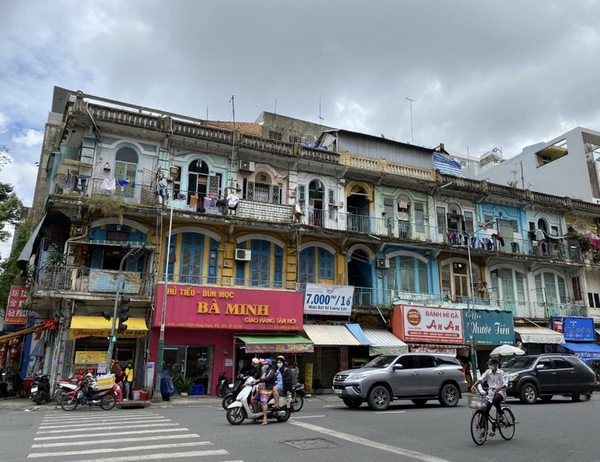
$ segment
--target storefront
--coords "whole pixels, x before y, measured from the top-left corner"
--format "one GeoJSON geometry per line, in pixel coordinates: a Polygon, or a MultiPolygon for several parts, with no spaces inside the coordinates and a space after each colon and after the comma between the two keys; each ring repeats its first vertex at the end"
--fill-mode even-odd
{"type": "MultiPolygon", "coordinates": [[[[109,339],[112,328],[112,321],[96,316],[72,316],[71,321],[69,335],[70,340],[74,340],[73,349],[72,366],[69,374],[79,378],[88,373],[99,375],[111,372],[108,362],[108,355],[109,339]]],[[[127,328],[124,332],[116,334],[117,340],[113,357],[121,363],[122,367],[129,361],[136,365],[141,364],[144,348],[144,339],[148,332],[145,319],[130,317],[126,322],[127,328]]]]}
{"type": "MultiPolygon", "coordinates": [[[[249,368],[252,357],[262,355],[291,354],[292,350],[299,351],[310,350],[313,344],[295,334],[303,328],[302,311],[303,307],[302,294],[297,292],[242,289],[235,289],[169,284],[166,298],[164,362],[172,371],[190,378],[204,386],[205,393],[212,394],[220,373],[224,371],[230,380],[239,371],[249,368]]],[[[156,293],[157,307],[154,314],[150,336],[151,361],[157,357],[164,292],[164,284],[158,284],[156,293]]]]}
{"type": "Polygon", "coordinates": [[[592,318],[576,317],[566,317],[552,316],[550,322],[552,329],[563,334],[565,342],[556,347],[556,351],[569,353],[579,357],[584,361],[589,364],[595,363],[600,361],[600,346],[595,343],[596,339],[596,334],[592,318]]]}
{"type": "Polygon", "coordinates": [[[514,330],[516,335],[517,343],[521,343],[525,352],[529,354],[540,354],[546,352],[551,352],[558,345],[565,342],[563,334],[550,329],[534,325],[515,325],[514,330]]]}
{"type": "MultiPolygon", "coordinates": [[[[515,333],[512,312],[508,311],[476,310],[471,310],[473,324],[472,328],[474,336],[474,344],[477,355],[477,363],[481,370],[489,358],[491,351],[496,347],[504,344],[515,345],[515,333]]],[[[464,338],[465,336],[465,344],[470,346],[471,342],[471,328],[469,324],[469,310],[463,310],[463,324],[465,327],[464,338]]]]}
{"type": "Polygon", "coordinates": [[[417,306],[413,305],[399,305],[394,307],[392,319],[392,331],[394,335],[408,344],[411,352],[430,352],[457,355],[465,354],[463,316],[460,309],[455,309],[417,306]]]}

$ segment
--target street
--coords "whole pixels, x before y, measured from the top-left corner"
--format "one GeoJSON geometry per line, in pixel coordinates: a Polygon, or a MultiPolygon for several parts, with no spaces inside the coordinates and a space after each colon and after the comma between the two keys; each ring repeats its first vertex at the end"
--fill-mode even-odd
{"type": "Polygon", "coordinates": [[[524,405],[514,400],[508,401],[518,422],[514,439],[506,442],[498,435],[489,439],[483,446],[477,448],[471,439],[469,427],[471,412],[463,398],[457,408],[441,408],[437,402],[431,402],[422,408],[417,408],[409,402],[397,401],[385,412],[373,412],[365,405],[353,411],[332,398],[309,403],[287,423],[272,421],[265,427],[251,421],[235,426],[228,424],[218,399],[205,399],[194,405],[155,405],[147,409],[102,411],[98,408],[81,408],[69,413],[48,405],[34,412],[2,410],[0,416],[1,461],[42,460],[111,462],[145,460],[170,460],[219,462],[242,461],[271,461],[304,462],[309,458],[332,461],[356,461],[360,460],[445,462],[494,461],[598,461],[597,424],[600,411],[600,398],[596,396],[589,402],[574,403],[568,398],[556,397],[548,404],[524,405]]]}

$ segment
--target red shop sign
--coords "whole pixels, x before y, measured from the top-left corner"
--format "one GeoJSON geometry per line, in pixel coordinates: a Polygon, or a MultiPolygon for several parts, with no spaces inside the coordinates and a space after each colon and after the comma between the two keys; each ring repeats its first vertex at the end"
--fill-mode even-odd
{"type": "Polygon", "coordinates": [[[403,305],[401,306],[395,306],[392,324],[394,335],[405,341],[411,342],[430,343],[443,343],[462,344],[464,341],[464,335],[462,317],[462,310],[456,309],[403,305]]]}
{"type": "MultiPolygon", "coordinates": [[[[298,292],[250,290],[168,284],[165,327],[199,328],[245,330],[301,330],[303,326],[303,294],[298,292]]],[[[156,291],[157,307],[153,321],[153,327],[160,326],[164,293],[164,284],[159,284],[156,291]]]]}
{"type": "Polygon", "coordinates": [[[7,304],[5,319],[5,324],[17,324],[26,325],[29,314],[29,310],[23,310],[22,307],[23,303],[27,300],[27,288],[19,286],[11,286],[10,292],[7,304]]]}

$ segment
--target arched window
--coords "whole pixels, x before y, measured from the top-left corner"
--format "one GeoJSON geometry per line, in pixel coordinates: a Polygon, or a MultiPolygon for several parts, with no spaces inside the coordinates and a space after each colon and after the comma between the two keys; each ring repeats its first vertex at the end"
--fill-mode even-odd
{"type": "Polygon", "coordinates": [[[491,286],[489,290],[489,298],[493,301],[497,301],[505,310],[510,310],[516,315],[518,306],[522,307],[526,307],[526,290],[525,273],[519,271],[515,271],[510,268],[500,268],[491,271],[491,286]]]}
{"type": "Polygon", "coordinates": [[[183,233],[181,236],[181,254],[180,261],[179,282],[186,284],[195,284],[212,283],[216,282],[217,260],[217,254],[218,244],[216,240],[212,239],[207,239],[203,234],[195,233],[183,233]],[[205,256],[208,252],[208,258],[207,267],[205,270],[205,256]]]}
{"type": "Polygon", "coordinates": [[[136,176],[137,172],[138,156],[137,152],[133,149],[129,147],[123,147],[117,151],[116,156],[114,173],[114,177],[116,184],[115,196],[126,198],[134,198],[136,176]]]}
{"type": "Polygon", "coordinates": [[[419,259],[409,256],[397,256],[389,258],[388,281],[388,288],[395,291],[412,292],[429,293],[428,282],[428,273],[427,264],[419,259]]]}
{"type": "Polygon", "coordinates": [[[308,247],[300,252],[299,268],[300,282],[302,284],[325,281],[333,281],[334,277],[334,255],[326,249],[318,247],[308,247]]]}
{"type": "Polygon", "coordinates": [[[281,287],[283,276],[283,248],[269,241],[263,240],[252,240],[245,242],[239,243],[237,248],[250,248],[251,252],[251,258],[249,266],[243,261],[238,261],[236,268],[236,284],[241,285],[245,285],[248,278],[251,286],[264,287],[281,287]]]}
{"type": "MultiPolygon", "coordinates": [[[[467,297],[469,297],[471,292],[468,268],[468,261],[445,261],[442,265],[441,275],[442,293],[450,297],[457,302],[465,302],[467,297]]],[[[472,264],[472,271],[471,276],[473,283],[473,288],[477,289],[479,285],[479,281],[477,267],[472,264]]]]}
{"type": "Polygon", "coordinates": [[[282,183],[272,184],[272,178],[267,172],[261,171],[256,174],[253,182],[248,180],[247,178],[244,178],[243,183],[244,198],[248,200],[253,200],[261,202],[269,202],[277,204],[281,204],[282,199],[283,185],[282,183]]]}
{"type": "Polygon", "coordinates": [[[561,312],[559,305],[567,303],[567,294],[565,280],[564,278],[551,272],[543,272],[535,275],[535,289],[537,301],[539,303],[545,303],[547,307],[549,316],[555,315],[559,315],[561,312]]]}
{"type": "Polygon", "coordinates": [[[199,201],[207,196],[209,187],[208,183],[209,181],[209,168],[206,162],[200,159],[198,159],[191,162],[188,168],[188,196],[187,198],[188,204],[195,209],[198,203],[202,205],[199,201]]]}

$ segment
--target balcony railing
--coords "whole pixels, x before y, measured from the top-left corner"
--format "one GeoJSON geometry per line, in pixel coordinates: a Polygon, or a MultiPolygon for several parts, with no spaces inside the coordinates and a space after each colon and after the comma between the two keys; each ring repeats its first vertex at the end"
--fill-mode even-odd
{"type": "MultiPolygon", "coordinates": [[[[116,294],[118,270],[108,270],[92,269],[84,267],[42,267],[36,270],[33,283],[33,291],[40,290],[68,292],[76,292],[89,295],[102,293],[111,294],[116,294]]],[[[124,294],[151,297],[154,281],[152,273],[143,273],[122,271],[121,275],[123,285],[120,292],[124,294]]]]}
{"type": "MultiPolygon", "coordinates": [[[[186,275],[178,274],[169,274],[169,283],[190,285],[207,286],[244,288],[277,290],[296,291],[300,291],[300,284],[294,281],[273,281],[256,278],[246,279],[242,278],[218,276],[186,275]]],[[[158,277],[158,282],[164,282],[164,272],[158,277]]]]}

